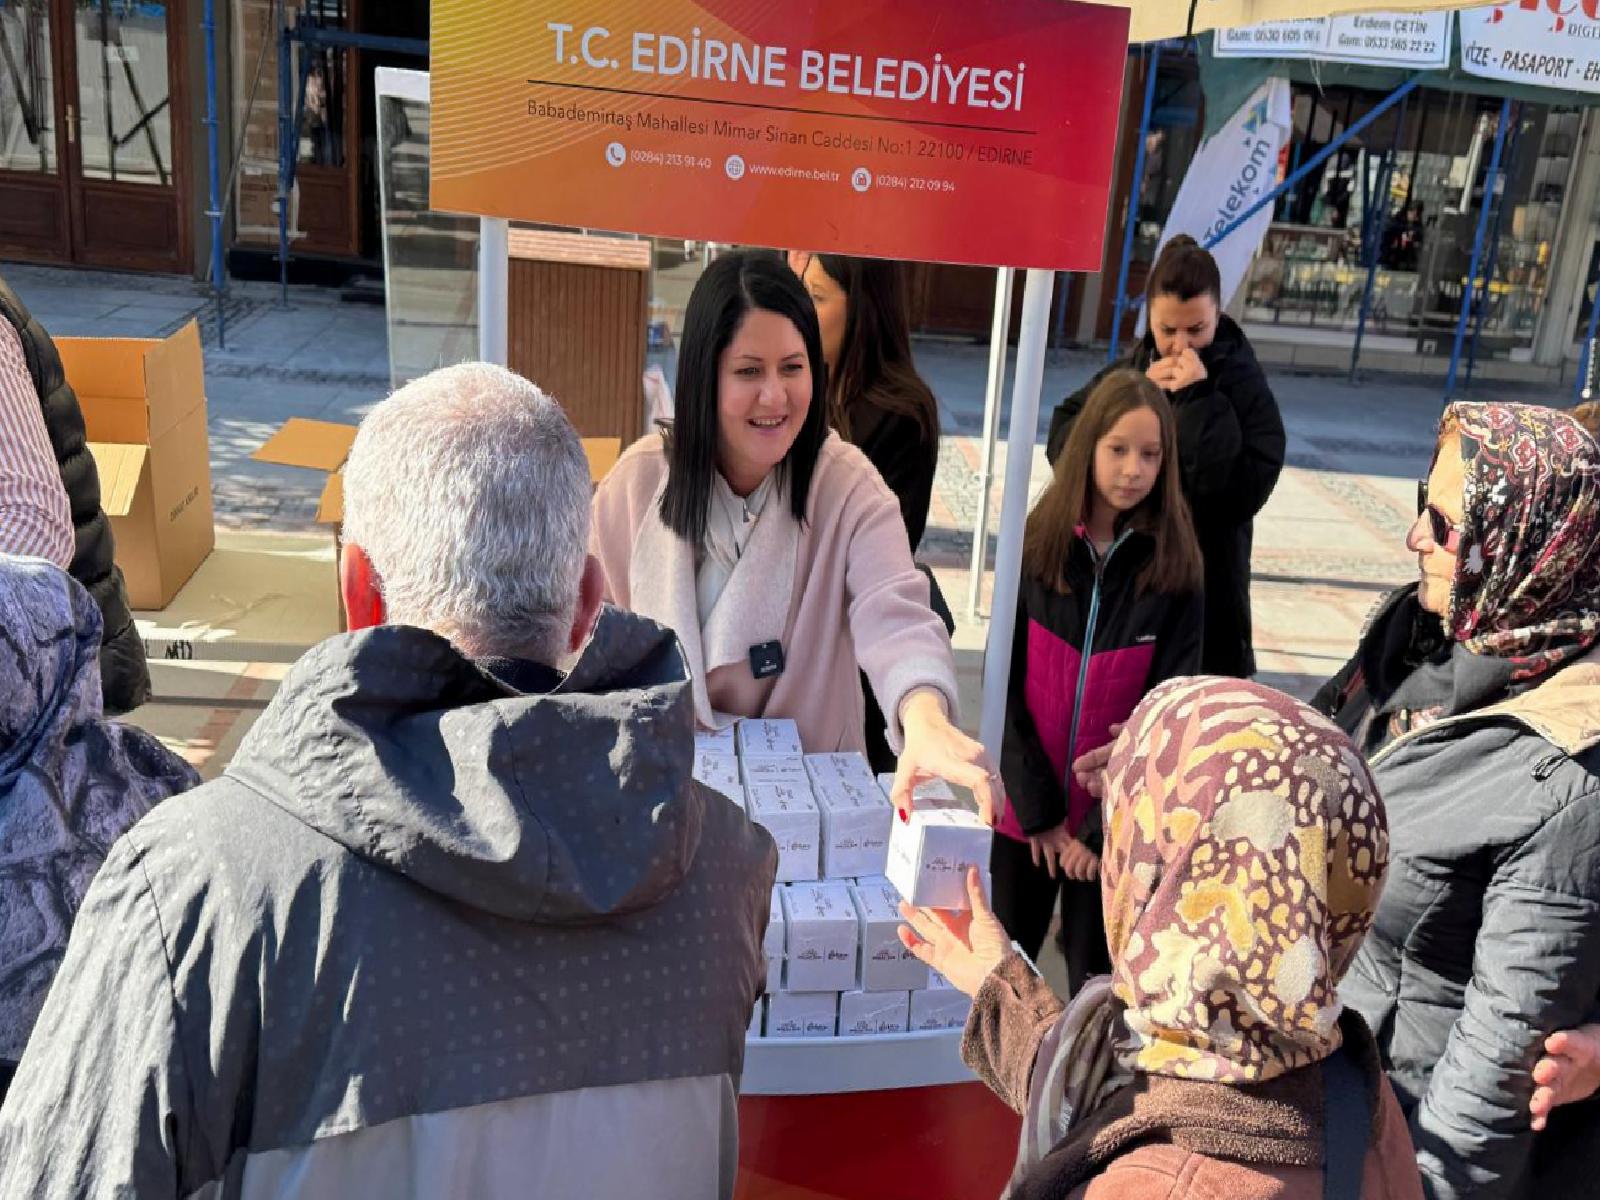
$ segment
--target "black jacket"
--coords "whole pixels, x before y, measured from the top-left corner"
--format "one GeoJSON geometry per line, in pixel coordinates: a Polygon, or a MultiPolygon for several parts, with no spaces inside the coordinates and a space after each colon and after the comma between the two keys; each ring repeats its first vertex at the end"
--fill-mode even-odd
{"type": "Polygon", "coordinates": [[[926,527],[935,477],[939,450],[937,441],[929,442],[920,423],[913,417],[861,404],[852,414],[854,423],[849,440],[867,456],[899,501],[913,554],[917,551],[926,527]]]}
{"type": "Polygon", "coordinates": [[[115,566],[113,535],[100,501],[100,485],[96,465],[88,450],[83,414],[53,343],[4,280],[0,278],[0,317],[10,322],[17,331],[68,497],[75,531],[75,552],[68,572],[89,591],[101,610],[104,627],[100,661],[105,711],[110,715],[123,714],[143,704],[150,694],[150,679],[143,644],[135,627],[120,569],[115,566]]]}
{"type": "MultiPolygon", "coordinates": [[[[1171,396],[1178,417],[1178,445],[1183,489],[1191,507],[1206,574],[1206,622],[1202,669],[1209,674],[1246,677],[1255,672],[1251,627],[1250,577],[1253,519],[1272,494],[1285,460],[1285,433],[1279,409],[1265,376],[1241,328],[1230,318],[1222,315],[1214,341],[1199,353],[1209,378],[1171,396]]],[[[1090,393],[1109,370],[1127,366],[1144,373],[1155,357],[1154,340],[1148,332],[1129,358],[1113,365],[1056,407],[1049,430],[1047,457],[1053,465],[1090,393]]]]}
{"type": "Polygon", "coordinates": [[[1075,541],[1066,567],[1071,591],[1064,594],[1025,574],[1021,581],[1000,766],[1008,800],[1022,833],[1032,836],[1054,828],[1070,816],[1072,831],[1094,846],[1099,809],[1074,779],[1069,802],[1066,770],[1074,758],[1109,742],[1111,725],[1124,722],[1146,693],[1165,680],[1199,671],[1204,620],[1202,595],[1141,594],[1137,579],[1150,560],[1155,545],[1150,535],[1129,531],[1105,556],[1098,570],[1087,541],[1075,541]]]}
{"type": "Polygon", "coordinates": [[[1495,684],[1497,662],[1434,643],[1437,630],[1418,618],[1412,588],[1387,599],[1364,636],[1357,656],[1316,703],[1367,746],[1388,813],[1391,865],[1376,919],[1341,989],[1341,999],[1361,1013],[1374,1032],[1411,1128],[1428,1200],[1560,1199],[1590,1194],[1600,1170],[1600,1097],[1558,1110],[1550,1128],[1537,1135],[1528,1127],[1533,1068],[1548,1034],[1593,1019],[1600,988],[1600,734],[1592,714],[1600,709],[1600,655],[1575,663],[1528,689],[1495,684]],[[1434,722],[1409,733],[1394,727],[1392,713],[1437,712],[1434,722]]]}

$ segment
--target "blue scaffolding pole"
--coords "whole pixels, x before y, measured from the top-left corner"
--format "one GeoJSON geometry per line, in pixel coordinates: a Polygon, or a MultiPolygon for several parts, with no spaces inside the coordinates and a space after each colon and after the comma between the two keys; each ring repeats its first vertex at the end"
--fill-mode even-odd
{"type": "Polygon", "coordinates": [[[206,108],[207,147],[209,164],[209,201],[206,213],[211,225],[211,281],[215,297],[218,345],[225,348],[225,315],[224,311],[225,267],[223,236],[223,209],[221,200],[217,92],[215,0],[205,0],[202,24],[205,44],[206,108]]]}
{"type": "MultiPolygon", "coordinates": [[[[1504,188],[1499,188],[1486,245],[1487,256],[1482,271],[1483,283],[1474,302],[1476,307],[1471,338],[1468,343],[1465,390],[1470,391],[1472,386],[1479,343],[1492,298],[1492,283],[1496,273],[1504,212],[1504,188]]],[[[1519,131],[1520,105],[1515,111],[1507,137],[1501,180],[1509,177],[1515,169],[1520,142],[1519,131]]]]}
{"type": "Polygon", "coordinates": [[[1403,98],[1397,114],[1395,136],[1389,153],[1385,158],[1379,174],[1379,184],[1374,203],[1364,215],[1368,221],[1367,236],[1363,244],[1366,255],[1367,271],[1351,358],[1350,374],[1351,382],[1355,381],[1365,329],[1371,311],[1376,276],[1388,214],[1394,163],[1401,151],[1409,98],[1403,98]]]}
{"type": "Polygon", "coordinates": [[[1491,208],[1509,121],[1511,101],[1508,96],[1502,101],[1492,153],[1484,184],[1484,195],[1466,282],[1462,289],[1462,302],[1454,337],[1445,390],[1446,401],[1454,397],[1461,356],[1467,327],[1471,314],[1483,249],[1487,234],[1491,208]]]}
{"type": "Polygon", "coordinates": [[[1152,113],[1155,88],[1162,45],[1158,43],[1151,46],[1144,56],[1146,75],[1141,119],[1137,138],[1134,168],[1130,183],[1120,264],[1112,313],[1112,326],[1107,361],[1115,361],[1119,350],[1122,315],[1128,304],[1126,296],[1128,276],[1131,264],[1132,248],[1146,155],[1146,144],[1152,113]]]}

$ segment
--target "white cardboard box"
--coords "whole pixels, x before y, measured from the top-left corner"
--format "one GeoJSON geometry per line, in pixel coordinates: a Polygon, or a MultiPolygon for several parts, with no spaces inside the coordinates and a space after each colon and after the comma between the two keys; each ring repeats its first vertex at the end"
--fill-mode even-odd
{"type": "Polygon", "coordinates": [[[804,763],[814,785],[831,780],[847,780],[875,788],[876,782],[869,763],[865,756],[858,752],[824,754],[808,754],[804,756],[804,763]]]}
{"type": "Polygon", "coordinates": [[[771,910],[768,924],[763,940],[763,949],[767,965],[767,978],[766,989],[769,994],[779,991],[782,984],[782,971],[786,940],[785,933],[786,927],[780,887],[775,887],[771,896],[771,910]]]}
{"type": "Polygon", "coordinates": [[[889,844],[887,875],[902,897],[915,906],[959,910],[969,908],[965,879],[968,866],[976,866],[982,871],[988,870],[992,831],[976,814],[963,809],[914,809],[906,822],[893,821],[889,844]]]}
{"type": "Polygon", "coordinates": [[[741,755],[739,762],[743,782],[748,786],[760,784],[780,784],[810,790],[811,782],[802,758],[798,756],[753,756],[741,755]]]}
{"type": "Polygon", "coordinates": [[[971,999],[955,988],[943,988],[910,992],[909,1015],[910,1031],[917,1032],[961,1028],[965,1025],[971,1006],[971,999]]]}
{"type": "Polygon", "coordinates": [[[813,790],[820,811],[822,875],[826,878],[853,878],[883,874],[886,868],[889,836],[894,813],[873,782],[863,783],[846,779],[814,780],[813,790]]]}
{"type": "Polygon", "coordinates": [[[908,1032],[909,996],[907,992],[879,992],[847,991],[840,995],[838,1023],[838,1036],[875,1036],[908,1032]]]}
{"type": "Polygon", "coordinates": [[[858,932],[858,918],[848,885],[841,882],[796,884],[784,890],[786,943],[784,987],[791,992],[840,992],[855,987],[858,932]]]}
{"type": "Polygon", "coordinates": [[[745,791],[740,777],[738,762],[732,753],[724,754],[715,751],[697,749],[693,774],[694,778],[704,785],[723,794],[742,808],[746,807],[745,791]]]}
{"type": "Polygon", "coordinates": [[[820,813],[808,787],[785,784],[756,784],[747,788],[747,811],[751,819],[767,829],[777,845],[779,861],[776,879],[779,883],[815,881],[819,876],[820,813]]]}
{"type": "Polygon", "coordinates": [[[724,729],[714,731],[700,730],[695,733],[696,751],[723,754],[734,758],[738,754],[734,726],[731,725],[724,729]]]}
{"type": "Polygon", "coordinates": [[[837,992],[778,992],[768,998],[766,1032],[767,1038],[805,1038],[832,1037],[836,1035],[839,997],[837,992]]]}
{"type": "MultiPolygon", "coordinates": [[[[964,806],[947,781],[940,779],[931,779],[917,786],[913,793],[913,803],[939,807],[964,806]]],[[[891,772],[877,776],[877,781],[885,797],[892,800],[893,785],[895,776],[891,772]]]]}
{"type": "Polygon", "coordinates": [[[860,957],[856,988],[868,992],[893,992],[927,988],[931,971],[907,949],[899,939],[898,930],[902,922],[897,908],[898,894],[888,880],[861,879],[851,890],[859,921],[860,957]]]}
{"type": "Polygon", "coordinates": [[[758,1039],[763,1036],[764,1018],[766,1003],[766,997],[758,997],[753,1008],[751,1020],[747,1029],[747,1039],[754,1038],[758,1039]]]}
{"type": "Polygon", "coordinates": [[[747,719],[739,721],[736,727],[736,737],[738,752],[741,757],[776,756],[800,757],[803,753],[797,726],[793,720],[783,719],[747,719]]]}

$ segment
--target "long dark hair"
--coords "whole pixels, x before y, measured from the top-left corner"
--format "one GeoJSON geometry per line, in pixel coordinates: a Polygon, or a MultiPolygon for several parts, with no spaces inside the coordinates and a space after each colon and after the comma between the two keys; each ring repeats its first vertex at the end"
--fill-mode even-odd
{"type": "Polygon", "coordinates": [[[1155,413],[1160,424],[1163,458],[1157,480],[1146,498],[1120,518],[1119,524],[1152,535],[1156,551],[1138,579],[1138,588],[1145,593],[1176,594],[1199,591],[1202,585],[1202,561],[1187,502],[1182,494],[1177,450],[1175,413],[1164,392],[1142,374],[1128,368],[1109,372],[1093,390],[1076,420],[1055,466],[1055,477],[1030,515],[1026,526],[1022,564],[1025,573],[1061,593],[1070,592],[1066,569],[1071,550],[1089,516],[1094,490],[1093,467],[1097,444],[1128,413],[1146,407],[1155,413]]]}
{"type": "Polygon", "coordinates": [[[1214,257],[1187,234],[1178,234],[1171,239],[1161,251],[1151,269],[1146,286],[1147,305],[1162,295],[1170,295],[1183,303],[1208,294],[1221,307],[1222,301],[1220,272],[1214,257]]]}
{"type": "Polygon", "coordinates": [[[896,262],[818,253],[813,260],[846,294],[847,314],[840,357],[828,391],[830,421],[844,439],[852,440],[852,421],[862,408],[872,407],[917,420],[925,442],[937,444],[939,433],[938,405],[932,391],[914,368],[910,340],[909,313],[903,267],[896,262]]]}
{"type": "Polygon", "coordinates": [[[827,376],[815,307],[793,272],[776,256],[768,252],[742,251],[720,256],[703,274],[693,290],[685,316],[676,383],[675,420],[665,436],[669,477],[661,502],[662,520],[677,536],[698,545],[704,538],[719,441],[719,359],[747,314],[757,309],[785,317],[798,329],[805,344],[813,381],[813,397],[798,435],[778,468],[780,481],[788,485],[792,515],[803,523],[817,459],[829,431],[824,402],[827,376]]]}

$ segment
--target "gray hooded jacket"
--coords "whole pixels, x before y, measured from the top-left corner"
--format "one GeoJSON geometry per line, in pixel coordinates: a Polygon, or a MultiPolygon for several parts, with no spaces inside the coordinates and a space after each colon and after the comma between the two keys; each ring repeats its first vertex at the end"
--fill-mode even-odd
{"type": "Polygon", "coordinates": [[[777,859],[772,841],[731,802],[691,781],[693,711],[682,653],[671,633],[639,618],[607,611],[572,673],[540,693],[518,691],[429,632],[396,626],[336,637],[296,665],[223,778],[157,810],[124,837],[89,893],[58,981],[0,1120],[0,1197],[520,1196],[731,1196],[736,1159],[736,1094],[747,1022],[766,970],[761,946],[777,859]]]}
{"type": "Polygon", "coordinates": [[[20,1057],[66,947],[75,911],[116,839],[158,802],[200,782],[194,770],[142,730],[103,719],[99,659],[102,625],[100,610],[86,590],[58,567],[41,560],[0,555],[0,1076],[20,1057]]]}

